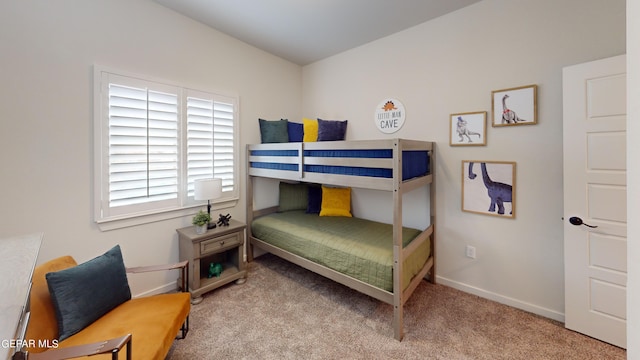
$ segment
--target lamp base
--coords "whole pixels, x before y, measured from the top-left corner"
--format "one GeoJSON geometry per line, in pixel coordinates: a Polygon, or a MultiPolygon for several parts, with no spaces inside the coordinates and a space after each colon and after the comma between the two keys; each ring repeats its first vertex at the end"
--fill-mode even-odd
{"type": "Polygon", "coordinates": [[[208,222],[207,229],[212,229],[217,227],[216,223],[210,222],[209,224],[208,222]]]}

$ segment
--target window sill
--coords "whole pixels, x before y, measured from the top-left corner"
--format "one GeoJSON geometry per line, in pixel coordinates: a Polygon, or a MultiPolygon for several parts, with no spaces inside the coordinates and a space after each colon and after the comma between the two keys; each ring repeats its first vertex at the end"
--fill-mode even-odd
{"type": "MultiPolygon", "coordinates": [[[[200,204],[184,208],[157,213],[137,215],[132,217],[108,219],[96,221],[99,229],[104,232],[156,222],[195,215],[199,210],[206,209],[206,204],[200,204]]],[[[236,206],[239,201],[236,199],[226,201],[212,204],[211,211],[230,208],[236,206]]]]}

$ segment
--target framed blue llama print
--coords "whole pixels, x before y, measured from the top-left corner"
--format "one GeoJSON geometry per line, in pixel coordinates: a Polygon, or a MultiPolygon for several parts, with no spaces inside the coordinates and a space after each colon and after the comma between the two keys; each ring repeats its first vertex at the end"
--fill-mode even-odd
{"type": "Polygon", "coordinates": [[[465,113],[450,114],[450,146],[481,146],[486,145],[486,126],[487,112],[469,112],[465,113]]]}
{"type": "Polygon", "coordinates": [[[464,211],[507,218],[515,218],[516,186],[515,187],[516,163],[514,162],[473,160],[462,160],[462,210],[464,211]]]}
{"type": "Polygon", "coordinates": [[[492,91],[492,108],[493,114],[492,123],[492,127],[526,125],[537,124],[537,85],[528,85],[521,87],[492,91]]]}

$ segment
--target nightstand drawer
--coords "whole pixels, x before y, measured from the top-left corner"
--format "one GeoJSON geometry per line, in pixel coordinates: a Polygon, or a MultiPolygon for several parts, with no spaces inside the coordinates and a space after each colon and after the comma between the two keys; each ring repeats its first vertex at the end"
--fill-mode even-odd
{"type": "Polygon", "coordinates": [[[228,235],[209,240],[203,241],[200,244],[200,250],[201,256],[205,255],[209,253],[214,253],[226,248],[237,246],[241,243],[241,234],[237,233],[233,234],[228,234],[228,235]]]}

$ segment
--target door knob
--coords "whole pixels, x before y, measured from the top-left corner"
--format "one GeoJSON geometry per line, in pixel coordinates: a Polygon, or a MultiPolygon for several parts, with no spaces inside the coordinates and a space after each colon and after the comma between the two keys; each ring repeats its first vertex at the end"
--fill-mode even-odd
{"type": "Polygon", "coordinates": [[[569,222],[573,225],[579,226],[582,225],[592,228],[597,228],[597,226],[590,225],[583,222],[583,220],[579,217],[571,217],[569,220],[569,222]]]}

